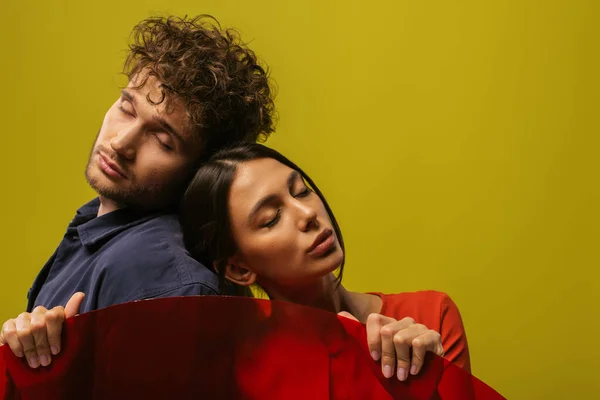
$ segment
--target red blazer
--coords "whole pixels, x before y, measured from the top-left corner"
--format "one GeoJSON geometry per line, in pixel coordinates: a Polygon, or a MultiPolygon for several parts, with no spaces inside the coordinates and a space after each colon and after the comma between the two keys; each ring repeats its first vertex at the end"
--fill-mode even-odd
{"type": "Polygon", "coordinates": [[[387,400],[394,399],[417,400],[495,400],[504,398],[465,371],[430,353],[424,369],[404,382],[383,378],[379,363],[372,361],[368,351],[364,325],[328,312],[288,303],[235,297],[202,296],[142,301],[114,306],[81,315],[66,321],[63,332],[63,348],[48,367],[30,369],[24,359],[17,358],[6,346],[0,347],[0,400],[42,400],[199,399],[302,399],[387,400]]]}

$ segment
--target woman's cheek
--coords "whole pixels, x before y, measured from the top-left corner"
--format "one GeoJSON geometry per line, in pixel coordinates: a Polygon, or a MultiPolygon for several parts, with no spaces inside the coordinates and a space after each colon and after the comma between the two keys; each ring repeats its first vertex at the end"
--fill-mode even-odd
{"type": "Polygon", "coordinates": [[[257,255],[261,258],[264,264],[273,265],[284,265],[289,263],[293,259],[297,249],[296,248],[295,243],[289,235],[285,235],[281,232],[278,234],[274,232],[273,236],[269,238],[268,242],[262,244],[260,251],[257,255]]]}

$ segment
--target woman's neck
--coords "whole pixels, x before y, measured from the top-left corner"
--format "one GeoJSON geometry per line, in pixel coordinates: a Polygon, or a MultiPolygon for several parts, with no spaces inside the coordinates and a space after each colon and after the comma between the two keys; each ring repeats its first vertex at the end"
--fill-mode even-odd
{"type": "Polygon", "coordinates": [[[352,292],[345,289],[342,285],[337,283],[335,276],[333,274],[329,274],[313,284],[298,288],[270,288],[266,291],[272,300],[276,300],[285,301],[321,309],[335,313],[345,311],[356,317],[360,322],[365,323],[369,314],[373,313],[377,313],[381,311],[382,302],[379,296],[356,292],[352,292]]]}

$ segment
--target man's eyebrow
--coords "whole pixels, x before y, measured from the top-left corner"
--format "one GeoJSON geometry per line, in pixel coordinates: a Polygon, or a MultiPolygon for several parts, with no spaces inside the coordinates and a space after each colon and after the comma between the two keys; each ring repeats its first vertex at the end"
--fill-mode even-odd
{"type": "MultiPolygon", "coordinates": [[[[249,213],[248,220],[251,221],[252,219],[259,210],[265,206],[278,200],[278,196],[274,194],[266,196],[262,198],[257,202],[249,213]]],[[[290,174],[287,179],[287,185],[289,189],[300,175],[299,172],[294,170],[290,174]]]]}
{"type": "Polygon", "coordinates": [[[123,89],[121,92],[122,97],[123,97],[129,101],[133,104],[137,103],[136,102],[135,99],[127,90],[123,89]]]}

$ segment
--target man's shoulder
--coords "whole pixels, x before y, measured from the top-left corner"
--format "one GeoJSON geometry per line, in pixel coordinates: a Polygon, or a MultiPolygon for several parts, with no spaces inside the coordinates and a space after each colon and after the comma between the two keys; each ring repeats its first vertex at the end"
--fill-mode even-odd
{"type": "Polygon", "coordinates": [[[112,239],[107,245],[107,253],[113,253],[117,256],[121,256],[124,253],[135,254],[141,256],[145,254],[156,256],[162,262],[167,258],[172,258],[180,254],[187,254],[183,241],[183,237],[180,225],[177,216],[173,214],[161,214],[144,221],[123,231],[112,239]]]}
{"type": "Polygon", "coordinates": [[[182,232],[178,217],[176,214],[165,213],[153,216],[123,231],[123,236],[129,236],[134,240],[144,241],[150,236],[157,236],[167,238],[175,238],[178,240],[182,239],[182,232]]]}
{"type": "Polygon", "coordinates": [[[148,282],[166,280],[183,284],[207,282],[212,286],[216,281],[213,273],[199,262],[190,256],[184,245],[181,230],[177,216],[173,214],[162,214],[145,221],[124,231],[115,237],[106,245],[110,246],[102,254],[102,265],[112,275],[142,279],[148,282]]]}

